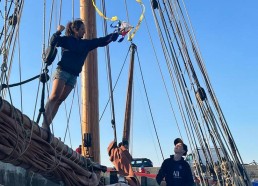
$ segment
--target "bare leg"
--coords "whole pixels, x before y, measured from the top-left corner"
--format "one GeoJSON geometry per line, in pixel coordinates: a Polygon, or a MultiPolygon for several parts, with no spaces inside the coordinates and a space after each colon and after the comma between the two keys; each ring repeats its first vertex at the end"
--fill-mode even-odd
{"type": "Polygon", "coordinates": [[[60,79],[56,79],[53,81],[53,85],[51,94],[47,103],[45,107],[45,114],[43,122],[42,127],[47,129],[52,122],[61,104],[67,97],[73,88],[73,87],[67,85],[66,86],[64,81],[60,79]]]}
{"type": "Polygon", "coordinates": [[[61,95],[54,106],[52,112],[50,119],[51,119],[49,123],[49,125],[50,125],[56,114],[59,108],[59,107],[61,104],[67,97],[73,88],[73,87],[65,85],[65,86],[61,95]]]}

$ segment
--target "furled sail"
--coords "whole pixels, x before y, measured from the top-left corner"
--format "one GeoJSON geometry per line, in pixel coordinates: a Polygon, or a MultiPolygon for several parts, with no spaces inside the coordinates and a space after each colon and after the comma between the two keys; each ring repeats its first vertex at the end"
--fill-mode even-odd
{"type": "Polygon", "coordinates": [[[38,173],[47,178],[55,182],[62,182],[66,185],[81,185],[98,185],[99,181],[99,171],[106,171],[106,167],[100,165],[93,162],[89,159],[85,158],[70,148],[61,141],[53,136],[50,143],[46,143],[47,136],[47,132],[40,128],[36,123],[32,121],[25,115],[6,101],[1,98],[0,103],[0,155],[1,161],[25,168],[34,172],[38,173]]]}

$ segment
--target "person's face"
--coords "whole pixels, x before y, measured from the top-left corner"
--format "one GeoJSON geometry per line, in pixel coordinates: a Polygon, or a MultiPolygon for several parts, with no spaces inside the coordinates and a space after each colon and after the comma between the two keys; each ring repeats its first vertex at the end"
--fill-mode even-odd
{"type": "Polygon", "coordinates": [[[83,37],[85,33],[85,29],[84,24],[82,24],[79,29],[76,33],[77,38],[83,38],[83,37]]]}
{"type": "Polygon", "coordinates": [[[174,148],[174,152],[178,154],[184,154],[184,152],[185,152],[183,148],[183,144],[181,143],[177,143],[174,148]]]}

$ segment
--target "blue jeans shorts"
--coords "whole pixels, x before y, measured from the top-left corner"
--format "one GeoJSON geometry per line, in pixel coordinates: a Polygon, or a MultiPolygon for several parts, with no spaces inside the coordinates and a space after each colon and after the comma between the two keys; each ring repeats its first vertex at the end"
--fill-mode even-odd
{"type": "Polygon", "coordinates": [[[75,85],[77,81],[77,76],[71,74],[67,72],[60,69],[56,69],[56,70],[53,75],[53,80],[57,79],[61,79],[61,80],[65,81],[66,85],[68,85],[74,88],[75,85]]]}

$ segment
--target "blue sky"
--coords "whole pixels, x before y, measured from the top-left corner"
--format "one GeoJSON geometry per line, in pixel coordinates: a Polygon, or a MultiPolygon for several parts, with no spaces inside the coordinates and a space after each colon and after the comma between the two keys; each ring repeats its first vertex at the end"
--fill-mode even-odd
{"type": "MultiPolygon", "coordinates": [[[[258,2],[253,0],[247,2],[237,1],[190,1],[185,2],[206,67],[213,87],[241,155],[245,163],[249,163],[253,160],[258,161],[257,141],[256,137],[258,130],[258,101],[257,94],[258,90],[257,79],[258,66],[257,57],[258,26],[257,22],[258,14],[257,10],[258,2]]],[[[151,32],[158,54],[161,51],[148,0],[142,0],[146,7],[146,19],[142,24],[134,39],[142,66],[149,98],[162,148],[165,158],[173,153],[173,139],[180,136],[169,108],[162,83],[154,57],[153,51],[149,43],[149,38],[146,26],[146,21],[151,32]]],[[[43,44],[43,1],[25,1],[24,10],[20,27],[20,43],[22,70],[22,79],[26,79],[40,73],[42,60],[41,56],[43,44]]],[[[136,69],[134,95],[134,115],[132,145],[132,153],[134,157],[146,157],[152,160],[155,166],[160,166],[162,159],[153,128],[141,81],[138,65],[136,62],[136,69]]],[[[122,137],[128,67],[129,58],[114,93],[116,124],[117,123],[118,140],[122,137]]],[[[113,138],[113,132],[111,126],[111,116],[109,106],[100,123],[101,157],[102,164],[110,166],[106,150],[109,143],[113,138]]],[[[111,43],[111,63],[113,82],[115,82],[126,56],[130,43],[126,40],[121,43],[111,43]]],[[[107,75],[103,48],[98,48],[99,58],[99,111],[101,115],[108,98],[107,75]]],[[[33,119],[34,106],[36,98],[38,82],[34,82],[23,86],[23,112],[33,119]]],[[[70,124],[71,144],[74,149],[81,143],[79,114],[77,102],[78,96],[75,96],[76,102],[73,107],[72,115],[70,124]]],[[[124,5],[124,0],[116,0],[116,4],[112,1],[106,1],[109,17],[116,15],[122,20],[127,20],[124,5]]],[[[54,131],[56,136],[63,138],[65,131],[65,112],[63,103],[54,121],[54,131]]],[[[136,25],[141,12],[140,6],[134,1],[128,1],[130,21],[130,25],[136,25]]],[[[71,1],[63,3],[61,23],[65,25],[72,18],[71,1]]],[[[19,89],[11,89],[12,99],[16,99],[16,107],[20,107],[19,100],[20,96],[19,89]]],[[[13,65],[12,81],[16,82],[19,78],[15,72],[19,65],[13,65]]],[[[48,38],[49,16],[49,9],[47,9],[45,38],[48,38]]],[[[75,1],[74,17],[79,18],[79,1],[75,1]]],[[[52,27],[56,28],[58,20],[57,12],[52,27]]],[[[67,100],[67,107],[70,109],[72,93],[67,100]]],[[[102,35],[102,26],[98,24],[98,36],[102,35]]],[[[66,143],[70,146],[70,139],[66,137],[66,143]]],[[[16,55],[14,64],[18,64],[18,59],[16,55]]],[[[101,19],[97,14],[97,20],[99,24],[101,19]]],[[[108,28],[108,32],[112,32],[113,28],[108,28]]],[[[183,133],[184,140],[188,143],[187,139],[183,133]]],[[[36,117],[39,109],[37,105],[36,117]]],[[[53,68],[57,67],[55,62],[53,68]]]]}

